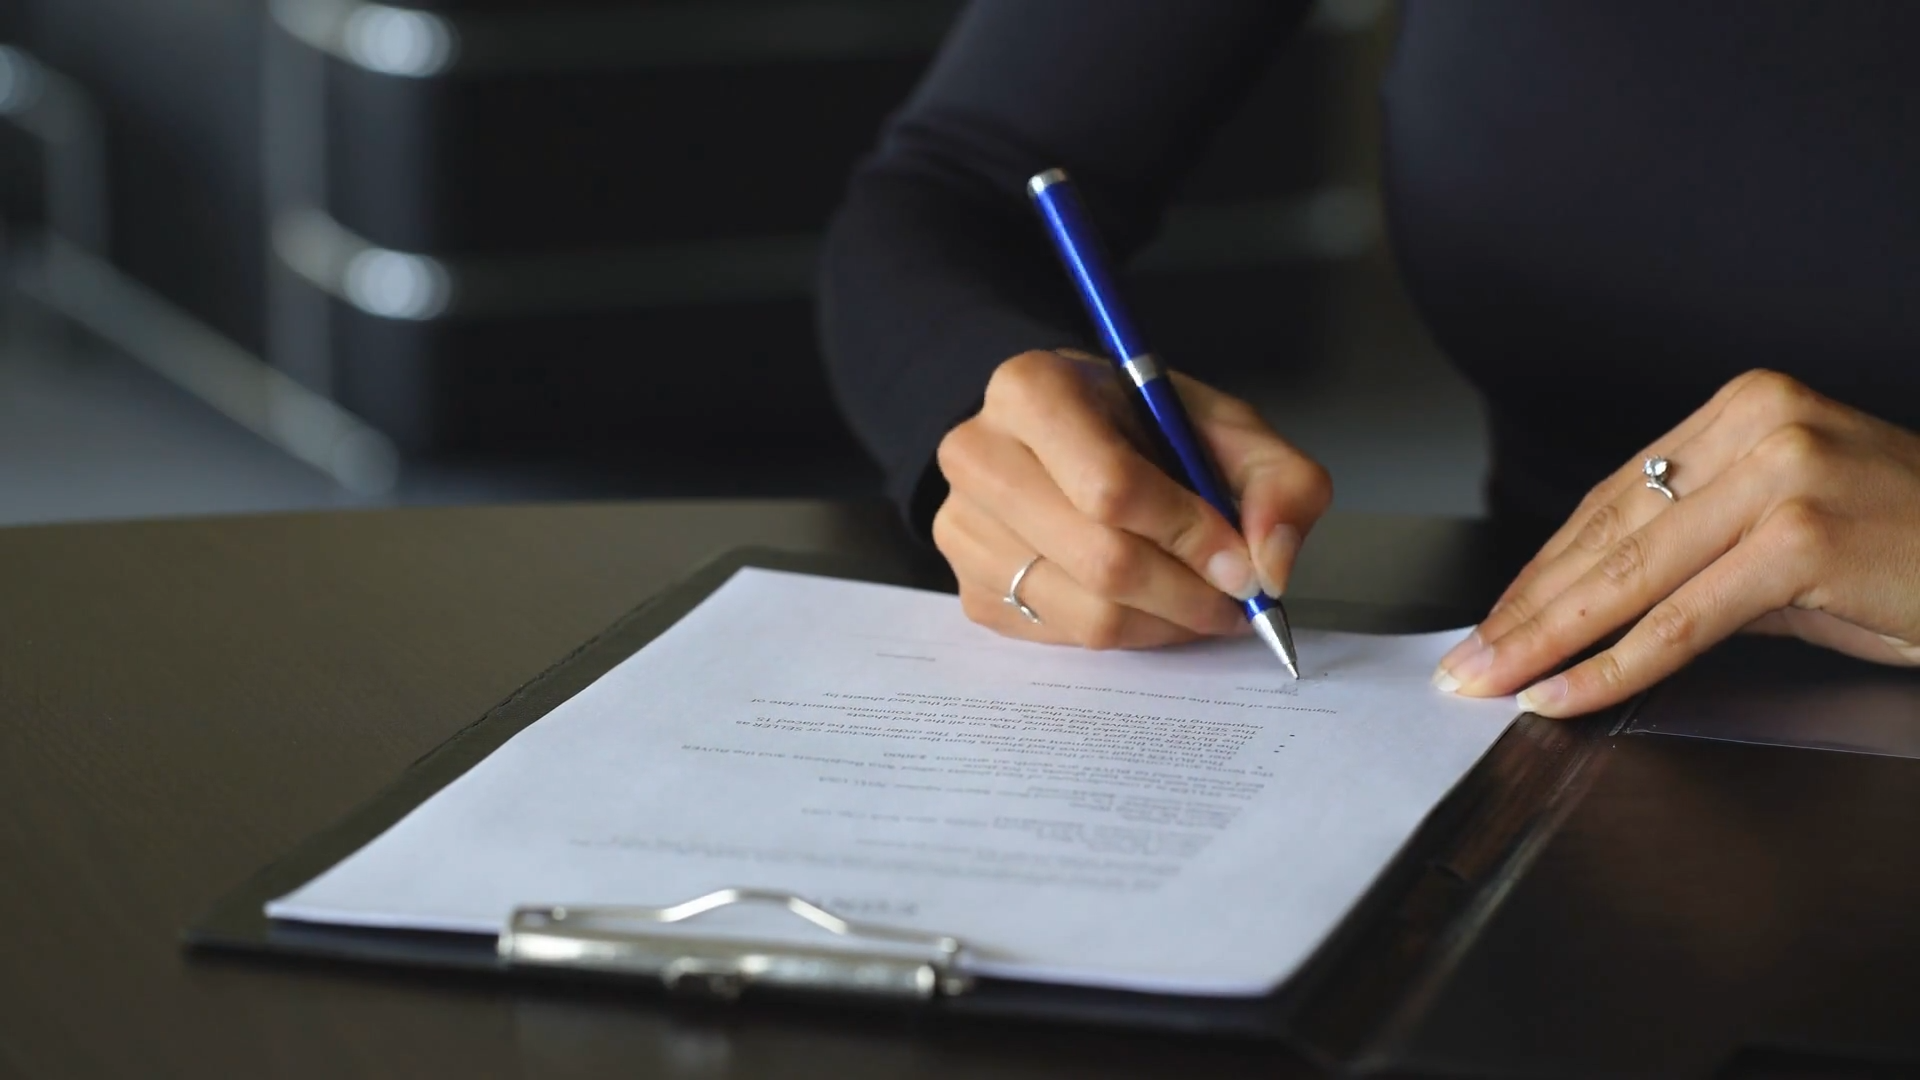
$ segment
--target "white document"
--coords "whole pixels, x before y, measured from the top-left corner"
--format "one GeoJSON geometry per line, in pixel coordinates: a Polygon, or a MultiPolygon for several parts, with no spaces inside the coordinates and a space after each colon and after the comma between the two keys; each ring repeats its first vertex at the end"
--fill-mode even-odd
{"type": "MultiPolygon", "coordinates": [[[[1426,815],[1490,747],[1516,713],[1509,701],[1461,701],[1430,688],[1428,674],[1458,632],[1402,638],[1296,631],[1304,678],[1296,683],[1254,637],[1153,652],[1100,653],[1008,641],[966,621],[952,596],[748,568],[671,629],[510,741],[354,855],[267,909],[276,918],[354,925],[498,933],[517,904],[673,904],[721,887],[790,890],[856,919],[955,935],[970,946],[969,968],[984,975],[1176,993],[1254,996],[1290,977],[1386,867],[1426,815]]],[[[759,937],[782,939],[796,920],[778,911],[759,937]]]]}

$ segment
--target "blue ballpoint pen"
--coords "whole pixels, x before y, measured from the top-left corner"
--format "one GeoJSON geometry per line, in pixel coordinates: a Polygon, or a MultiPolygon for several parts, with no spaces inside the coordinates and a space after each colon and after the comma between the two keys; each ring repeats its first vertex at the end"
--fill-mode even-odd
{"type": "MultiPolygon", "coordinates": [[[[1134,386],[1184,474],[1174,476],[1219,512],[1237,532],[1240,528],[1236,506],[1196,433],[1165,370],[1149,351],[1124,309],[1087,215],[1065,172],[1055,167],[1035,175],[1028,182],[1029,193],[1107,351],[1128,381],[1134,386]]],[[[1295,678],[1299,676],[1297,657],[1284,609],[1277,599],[1258,594],[1242,603],[1249,622],[1295,678]]]]}

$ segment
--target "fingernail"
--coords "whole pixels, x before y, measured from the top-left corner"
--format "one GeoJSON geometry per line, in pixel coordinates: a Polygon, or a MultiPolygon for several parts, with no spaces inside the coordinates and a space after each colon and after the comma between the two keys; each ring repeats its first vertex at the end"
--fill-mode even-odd
{"type": "Polygon", "coordinates": [[[1540,682],[1520,692],[1516,697],[1516,703],[1521,710],[1545,714],[1563,702],[1567,694],[1568,682],[1564,675],[1557,675],[1540,682]]]}
{"type": "Polygon", "coordinates": [[[1462,659],[1470,653],[1478,651],[1484,647],[1484,640],[1477,627],[1447,652],[1439,661],[1439,668],[1444,669],[1451,669],[1462,659]]]}
{"type": "Polygon", "coordinates": [[[1260,543],[1257,566],[1260,587],[1268,595],[1276,599],[1282,596],[1296,554],[1301,544],[1301,535],[1295,527],[1285,523],[1274,526],[1260,543]]]}
{"type": "Polygon", "coordinates": [[[1431,679],[1433,686],[1445,692],[1455,692],[1485,672],[1493,663],[1494,653],[1476,631],[1458,644],[1440,661],[1431,679]]]}
{"type": "Polygon", "coordinates": [[[1244,553],[1230,548],[1217,553],[1210,558],[1206,566],[1206,577],[1216,588],[1240,600],[1251,599],[1259,590],[1252,563],[1244,553]]]}

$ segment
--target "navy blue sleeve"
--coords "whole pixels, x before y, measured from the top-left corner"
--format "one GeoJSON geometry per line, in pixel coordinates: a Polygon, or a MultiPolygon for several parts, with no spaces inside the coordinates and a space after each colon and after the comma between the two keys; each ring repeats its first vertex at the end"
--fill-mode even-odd
{"type": "Polygon", "coordinates": [[[978,409],[986,380],[999,362],[1032,348],[1092,347],[1068,286],[1025,200],[1025,179],[1046,167],[1061,166],[1074,175],[1115,257],[1124,260],[1152,237],[1175,186],[1302,19],[1307,0],[976,0],[962,14],[918,90],[886,126],[877,149],[857,170],[827,237],[820,293],[821,333],[835,395],[855,432],[886,471],[889,491],[923,535],[946,489],[932,460],[946,431],[978,409]]]}

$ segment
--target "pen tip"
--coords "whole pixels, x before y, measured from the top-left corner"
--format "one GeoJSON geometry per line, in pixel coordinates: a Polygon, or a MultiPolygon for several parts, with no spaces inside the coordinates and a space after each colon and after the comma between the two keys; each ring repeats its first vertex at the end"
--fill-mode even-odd
{"type": "Polygon", "coordinates": [[[1296,653],[1289,626],[1281,609],[1276,606],[1253,617],[1251,621],[1258,635],[1269,647],[1280,660],[1294,679],[1300,679],[1296,653]]]}

